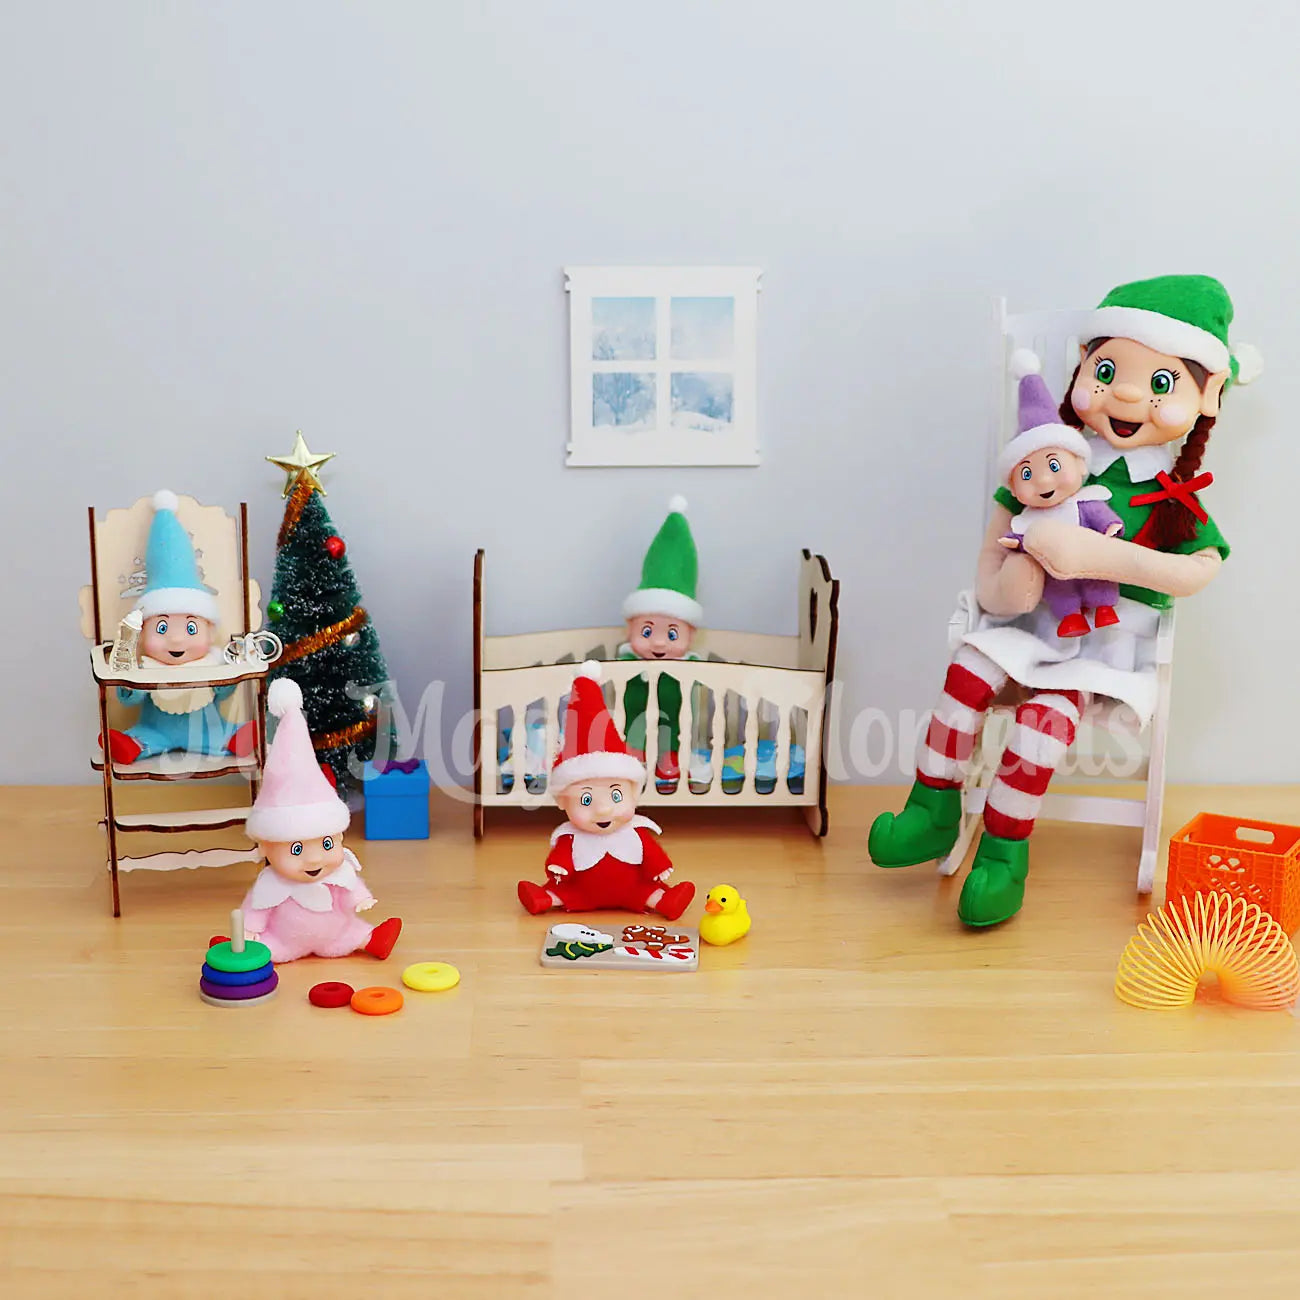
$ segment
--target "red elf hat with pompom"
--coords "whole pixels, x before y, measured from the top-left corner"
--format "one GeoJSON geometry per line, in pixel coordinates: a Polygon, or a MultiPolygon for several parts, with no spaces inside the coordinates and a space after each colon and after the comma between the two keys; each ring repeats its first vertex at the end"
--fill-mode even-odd
{"type": "Polygon", "coordinates": [[[551,768],[549,788],[552,795],[560,794],[571,785],[584,780],[630,780],[640,787],[646,779],[645,766],[629,752],[606,706],[600,684],[600,664],[594,661],[586,661],[580,668],[571,688],[563,726],[563,744],[551,768]]]}

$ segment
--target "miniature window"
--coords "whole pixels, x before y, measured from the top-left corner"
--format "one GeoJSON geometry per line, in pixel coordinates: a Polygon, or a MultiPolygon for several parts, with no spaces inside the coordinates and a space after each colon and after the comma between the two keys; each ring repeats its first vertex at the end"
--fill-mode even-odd
{"type": "Polygon", "coordinates": [[[570,295],[571,427],[566,463],[571,466],[753,466],[759,464],[756,413],[756,322],[760,269],[751,267],[567,267],[565,284],[570,295]]]}

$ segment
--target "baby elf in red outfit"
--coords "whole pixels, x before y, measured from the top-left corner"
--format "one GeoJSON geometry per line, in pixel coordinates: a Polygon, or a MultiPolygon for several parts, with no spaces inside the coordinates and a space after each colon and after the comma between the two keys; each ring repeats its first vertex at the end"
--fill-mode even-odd
{"type": "Polygon", "coordinates": [[[605,705],[599,682],[600,665],[590,661],[582,665],[571,690],[564,722],[562,748],[551,769],[549,790],[569,819],[553,833],[546,863],[547,880],[544,886],[521,880],[517,888],[521,904],[534,915],[558,908],[571,912],[612,909],[656,913],[672,921],[680,917],[694,897],[695,886],[689,882],[667,885],[673,865],[656,838],[661,828],[635,811],[646,777],[644,765],[628,751],[605,705]]]}

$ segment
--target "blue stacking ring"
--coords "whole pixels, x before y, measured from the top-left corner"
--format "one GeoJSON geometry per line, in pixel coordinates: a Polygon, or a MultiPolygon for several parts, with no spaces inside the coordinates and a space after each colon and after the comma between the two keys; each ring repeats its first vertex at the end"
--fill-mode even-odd
{"type": "Polygon", "coordinates": [[[258,983],[267,979],[273,973],[273,965],[269,964],[246,972],[226,972],[217,970],[205,962],[202,966],[201,977],[212,984],[233,987],[258,983]]]}

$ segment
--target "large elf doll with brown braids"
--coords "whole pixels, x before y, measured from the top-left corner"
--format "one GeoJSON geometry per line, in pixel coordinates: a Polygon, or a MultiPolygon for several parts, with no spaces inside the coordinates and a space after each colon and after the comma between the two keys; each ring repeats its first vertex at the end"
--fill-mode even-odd
{"type": "Polygon", "coordinates": [[[1155,634],[1160,611],[1214,579],[1230,549],[1198,495],[1212,480],[1202,467],[1223,394],[1232,384],[1249,382],[1260,370],[1256,352],[1229,344],[1232,304],[1222,284],[1206,276],[1169,276],[1122,285],[1106,296],[1081,329],[1080,362],[1059,410],[1062,422],[1086,434],[1093,487],[1105,488],[1124,529],[1113,536],[1048,517],[1024,525],[1022,551],[998,544],[1023,507],[1005,486],[999,489],[978,565],[976,593],[983,617],[956,652],[919,757],[916,780],[902,812],[881,814],[871,827],[867,850],[876,865],[892,869],[944,857],[958,837],[962,782],[989,705],[1008,680],[1028,689],[984,807],[984,830],[957,908],[960,919],[970,927],[994,926],[1018,913],[1023,901],[1029,862],[1028,841],[1051,776],[1070,745],[1087,696],[1103,696],[1129,704],[1146,725],[1155,708],[1155,634]],[[1059,579],[1119,583],[1118,620],[1082,636],[1060,637],[1056,617],[1041,600],[1045,573],[1059,579]]]}

